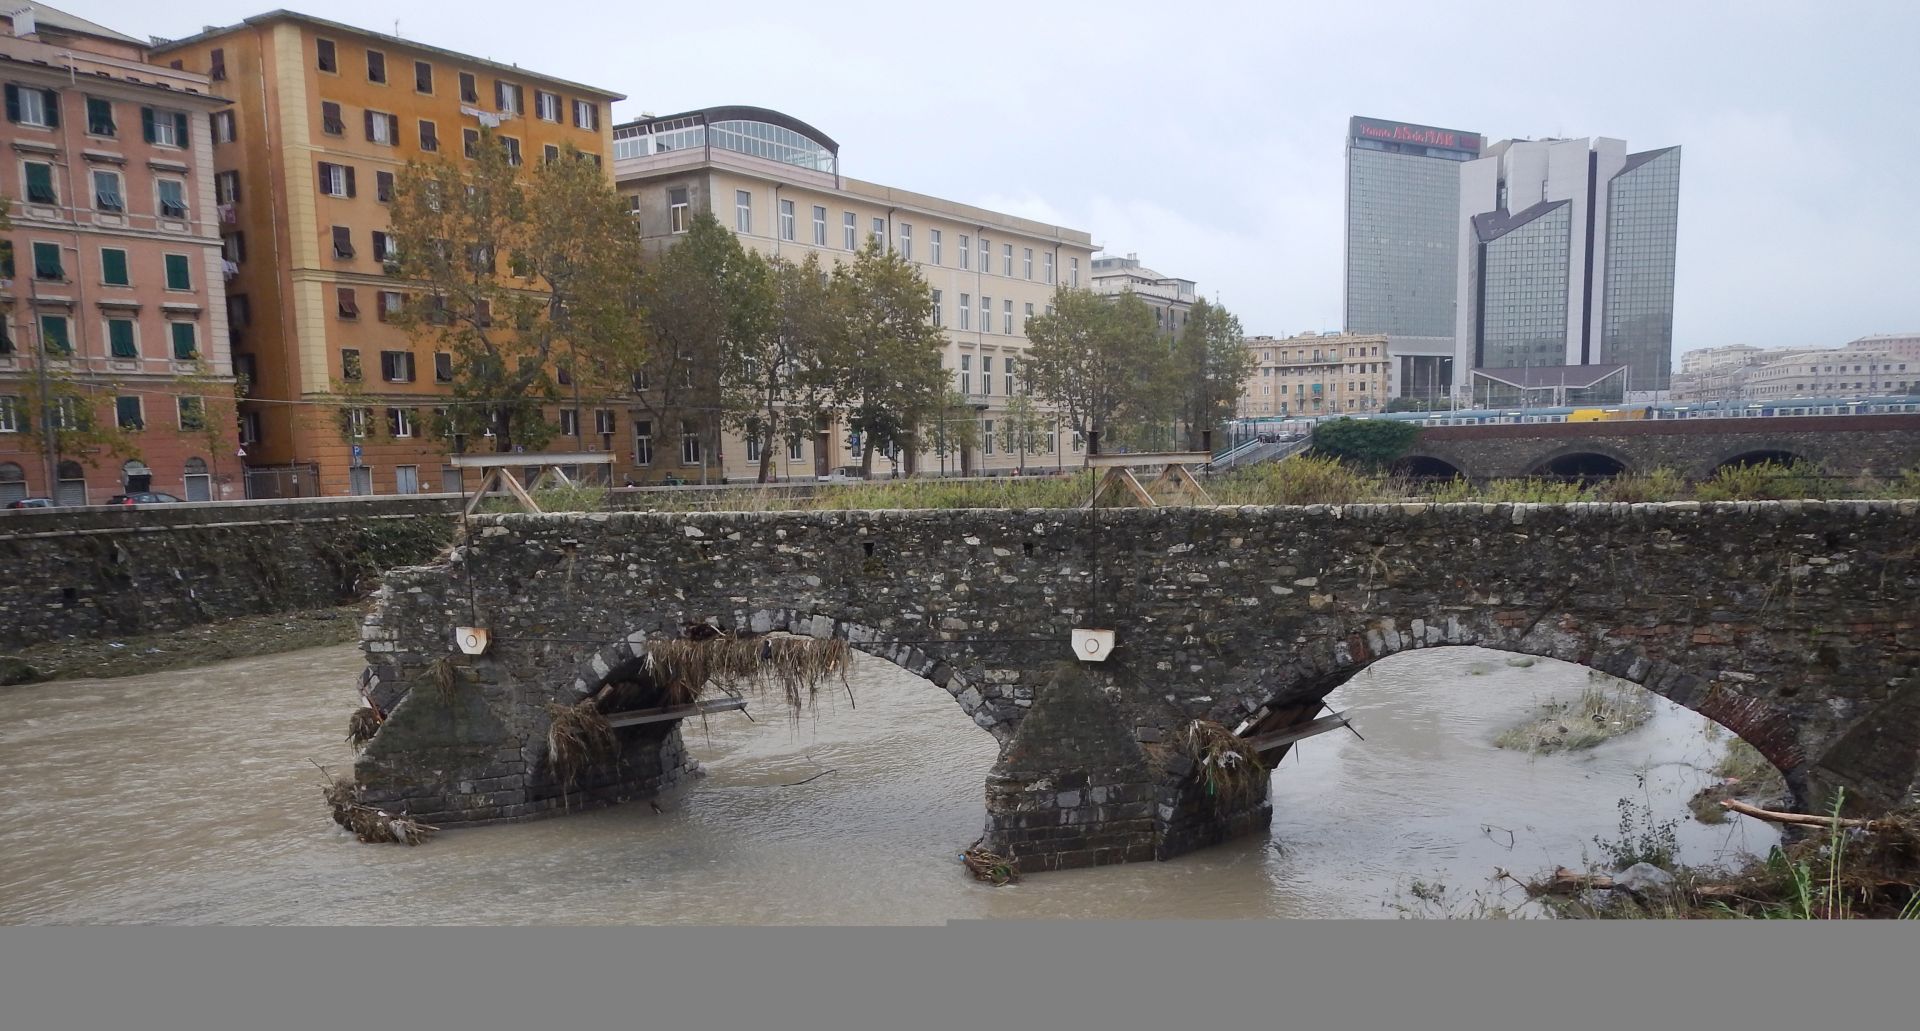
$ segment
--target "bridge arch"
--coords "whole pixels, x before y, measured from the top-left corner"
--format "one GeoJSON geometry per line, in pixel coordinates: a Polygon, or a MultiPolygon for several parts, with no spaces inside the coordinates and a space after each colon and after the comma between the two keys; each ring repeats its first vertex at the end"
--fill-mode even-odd
{"type": "Polygon", "coordinates": [[[1395,463],[1394,470],[1399,475],[1424,479],[1440,479],[1465,478],[1469,475],[1465,469],[1451,460],[1436,454],[1417,452],[1405,456],[1395,463]]]}
{"type": "Polygon", "coordinates": [[[1558,448],[1532,460],[1527,466],[1528,474],[1536,476],[1547,475],[1589,479],[1610,478],[1634,472],[1636,464],[1632,458],[1619,448],[1597,441],[1584,441],[1579,444],[1558,448]]]}
{"type": "Polygon", "coordinates": [[[1708,477],[1722,469],[1743,467],[1771,463],[1785,466],[1800,462],[1812,461],[1804,447],[1790,447],[1779,444],[1762,443],[1757,446],[1749,446],[1721,453],[1703,471],[1708,477]]]}

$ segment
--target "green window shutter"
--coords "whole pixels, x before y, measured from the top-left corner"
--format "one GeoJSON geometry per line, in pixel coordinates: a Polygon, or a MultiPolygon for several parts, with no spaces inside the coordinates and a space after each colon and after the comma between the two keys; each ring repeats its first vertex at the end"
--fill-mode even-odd
{"type": "Polygon", "coordinates": [[[50,127],[58,127],[60,123],[60,94],[53,90],[43,90],[46,124],[50,127]]]}
{"type": "Polygon", "coordinates": [[[125,250],[108,248],[102,250],[103,281],[109,285],[130,286],[127,255],[125,250]]]}
{"type": "Polygon", "coordinates": [[[35,277],[42,280],[65,280],[64,272],[60,259],[60,247],[56,244],[35,241],[33,248],[35,267],[35,277]]]}
{"type": "Polygon", "coordinates": [[[189,260],[186,255],[165,255],[166,285],[169,290],[188,290],[192,288],[189,267],[189,260]]]}
{"type": "Polygon", "coordinates": [[[170,328],[174,359],[185,361],[194,359],[197,355],[196,326],[189,322],[172,322],[170,328]]]}
{"type": "Polygon", "coordinates": [[[65,317],[56,315],[42,315],[41,320],[41,331],[46,353],[53,355],[63,355],[72,353],[65,317]]]}
{"type": "Polygon", "coordinates": [[[155,143],[155,113],[152,108],[144,107],[141,110],[143,138],[146,143],[155,143]]]}
{"type": "Polygon", "coordinates": [[[134,326],[132,320],[120,319],[112,319],[107,322],[111,356],[118,358],[134,358],[138,357],[134,339],[134,326]]]}
{"type": "Polygon", "coordinates": [[[8,83],[5,87],[5,94],[6,116],[10,122],[18,123],[21,116],[19,94],[19,87],[8,83]]]}
{"type": "Polygon", "coordinates": [[[139,397],[116,397],[116,414],[118,426],[123,429],[144,429],[141,413],[141,406],[139,397]]]}
{"type": "Polygon", "coordinates": [[[112,102],[106,99],[89,97],[87,101],[88,121],[88,132],[97,135],[111,136],[115,134],[117,128],[113,120],[112,102]]]}
{"type": "Polygon", "coordinates": [[[51,165],[35,162],[25,164],[26,174],[27,200],[38,203],[54,203],[57,199],[54,191],[51,165]]]}
{"type": "Polygon", "coordinates": [[[177,113],[173,116],[175,124],[177,144],[184,149],[190,145],[188,116],[184,113],[177,113]]]}

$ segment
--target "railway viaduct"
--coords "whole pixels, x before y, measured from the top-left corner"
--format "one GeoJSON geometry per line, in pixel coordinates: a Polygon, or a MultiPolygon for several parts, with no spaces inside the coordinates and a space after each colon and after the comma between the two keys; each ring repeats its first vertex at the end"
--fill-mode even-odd
{"type": "Polygon", "coordinates": [[[354,768],[362,800],[442,824],[520,819],[581,804],[638,799],[667,789],[691,767],[673,719],[620,729],[620,763],[565,793],[547,751],[548,703],[575,704],[642,663],[650,645],[701,621],[728,630],[835,638],[925,679],[1001,745],[984,794],[987,845],[1032,870],[1168,857],[1265,826],[1271,815],[1264,779],[1250,795],[1210,793],[1188,743],[1195,720],[1263,735],[1315,718],[1327,693],[1368,664],[1396,653],[1468,644],[1576,662],[1631,681],[1715,720],[1761,749],[1808,804],[1839,786],[1865,810],[1920,799],[1920,501],[1525,505],[1481,504],[1111,510],[517,514],[477,517],[445,562],[390,571],[362,631],[375,700],[388,715],[354,768]],[[1117,643],[1103,663],[1073,661],[1071,629],[1112,628],[1117,643]],[[486,626],[493,642],[482,657],[455,651],[455,626],[486,626]],[[449,656],[456,670],[450,689],[431,672],[449,656]]]}
{"type": "Polygon", "coordinates": [[[1543,475],[1638,473],[1665,466],[1691,479],[1707,478],[1724,465],[1765,460],[1806,460],[1837,476],[1871,472],[1886,475],[1920,467],[1920,414],[1879,414],[1875,415],[1712,419],[1424,427],[1403,463],[1408,472],[1431,476],[1461,475],[1473,481],[1543,475]]]}

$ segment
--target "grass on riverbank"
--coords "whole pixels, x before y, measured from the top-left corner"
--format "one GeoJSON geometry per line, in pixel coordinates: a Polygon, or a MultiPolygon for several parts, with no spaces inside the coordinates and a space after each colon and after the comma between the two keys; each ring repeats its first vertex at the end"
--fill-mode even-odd
{"type": "Polygon", "coordinates": [[[1549,701],[1538,706],[1526,720],[1500,733],[1494,740],[1495,747],[1539,754],[1587,749],[1638,728],[1650,720],[1653,712],[1645,691],[1632,685],[1590,684],[1577,699],[1549,701]]]}
{"type": "Polygon", "coordinates": [[[217,662],[358,641],[362,606],[353,605],[333,608],[241,617],[164,633],[124,637],[58,639],[35,644],[4,657],[11,668],[29,671],[17,681],[23,683],[65,679],[122,677],[211,664],[217,662]]]}

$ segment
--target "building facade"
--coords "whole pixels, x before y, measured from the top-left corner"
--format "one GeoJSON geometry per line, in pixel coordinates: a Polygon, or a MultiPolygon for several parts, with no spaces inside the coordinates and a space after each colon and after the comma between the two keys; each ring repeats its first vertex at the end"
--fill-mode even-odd
{"type": "Polygon", "coordinates": [[[1569,380],[1585,378],[1599,366],[1624,366],[1624,394],[1644,398],[1669,387],[1680,158],[1679,147],[1629,154],[1621,140],[1500,141],[1460,167],[1456,291],[1454,387],[1470,396],[1493,381],[1478,370],[1566,369],[1569,380]]]}
{"type": "Polygon", "coordinates": [[[1237,413],[1240,418],[1283,417],[1375,412],[1382,410],[1389,399],[1390,337],[1385,334],[1322,334],[1309,332],[1289,337],[1253,336],[1244,339],[1255,363],[1244,385],[1237,413]]]}
{"type": "Polygon", "coordinates": [[[215,136],[220,232],[235,270],[228,290],[235,359],[251,385],[239,415],[252,495],[268,497],[420,492],[460,488],[460,474],[444,462],[452,444],[425,435],[426,416],[451,393],[452,357],[385,321],[405,302],[409,285],[385,274],[393,243],[387,209],[397,172],[410,160],[462,160],[486,126],[523,161],[551,160],[569,145],[610,169],[612,92],[404,39],[285,11],[278,11],[153,47],[153,60],[211,74],[234,100],[233,119],[215,136]],[[339,399],[344,393],[368,400],[354,416],[339,399]]]}
{"type": "MultiPolygon", "coordinates": [[[[1007,403],[1021,391],[1027,320],[1046,311],[1057,286],[1086,287],[1094,249],[1089,234],[847,177],[841,171],[838,143],[792,116],[756,107],[721,107],[626,123],[613,130],[614,175],[652,251],[669,246],[698,213],[710,213],[752,249],[798,261],[813,253],[825,264],[847,260],[872,241],[914,263],[933,291],[935,322],[946,331],[945,367],[978,416],[979,444],[962,454],[875,457],[874,473],[1002,473],[1077,465],[1080,446],[1051,419],[1035,440],[1015,441],[1007,434],[1007,403]]],[[[666,476],[747,478],[757,474],[760,457],[738,434],[722,433],[719,456],[703,455],[694,443],[701,428],[652,426],[640,407],[630,417],[629,465],[615,474],[641,482],[666,476]]],[[[825,475],[860,464],[843,423],[831,422],[774,457],[773,473],[782,479],[825,475]]]]}
{"type": "Polygon", "coordinates": [[[1131,291],[1152,309],[1159,331],[1171,337],[1183,331],[1197,296],[1196,283],[1191,280],[1164,276],[1142,265],[1137,255],[1130,253],[1124,257],[1112,256],[1095,257],[1091,263],[1091,290],[1104,296],[1114,296],[1131,291]]]}
{"type": "Polygon", "coordinates": [[[24,497],[51,497],[61,504],[96,504],[124,491],[155,490],[193,501],[240,497],[233,417],[234,366],[229,356],[221,243],[216,228],[212,133],[228,109],[206,74],[149,67],[143,42],[41,4],[28,4],[1,18],[0,71],[7,99],[0,195],[10,199],[6,267],[0,269],[0,505],[24,497]],[[110,437],[80,435],[84,424],[114,430],[110,437]]]}
{"type": "Polygon", "coordinates": [[[1344,327],[1350,333],[1388,335],[1390,380],[1395,396],[1426,397],[1445,396],[1453,375],[1461,166],[1479,155],[1484,142],[1480,134],[1356,116],[1350,119],[1346,143],[1346,193],[1344,327]]]}

